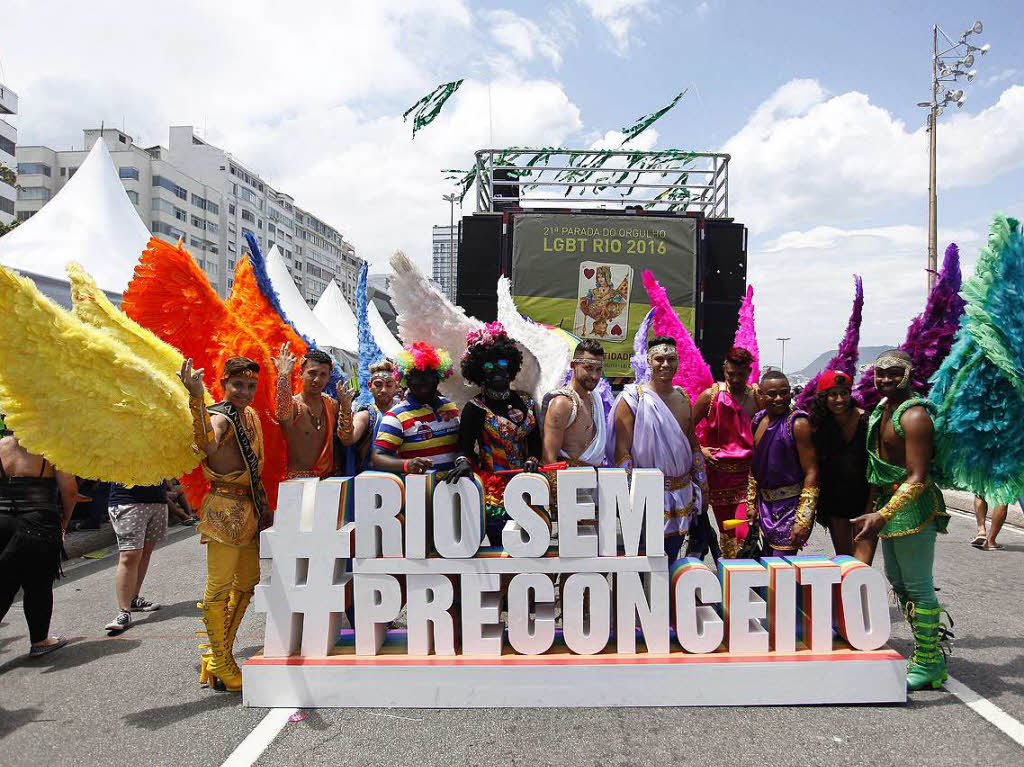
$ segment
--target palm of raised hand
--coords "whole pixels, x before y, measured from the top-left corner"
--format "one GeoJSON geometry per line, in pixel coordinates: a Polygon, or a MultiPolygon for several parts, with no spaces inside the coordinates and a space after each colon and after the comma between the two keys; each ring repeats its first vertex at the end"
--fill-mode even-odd
{"type": "Polygon", "coordinates": [[[290,374],[294,368],[296,361],[296,357],[291,353],[287,343],[283,343],[280,349],[277,357],[273,360],[279,374],[290,374]]]}
{"type": "Polygon", "coordinates": [[[193,370],[193,363],[190,357],[183,364],[179,373],[179,377],[190,394],[194,396],[202,396],[204,390],[203,379],[204,369],[193,370]]]}

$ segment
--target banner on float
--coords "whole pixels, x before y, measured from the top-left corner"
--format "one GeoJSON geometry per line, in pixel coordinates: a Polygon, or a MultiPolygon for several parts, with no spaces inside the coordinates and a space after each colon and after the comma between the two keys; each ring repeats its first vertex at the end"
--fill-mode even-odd
{"type": "Polygon", "coordinates": [[[267,616],[264,651],[243,665],[245,698],[249,705],[454,705],[657,705],[898,701],[905,699],[902,658],[885,647],[890,631],[887,585],[881,573],[850,557],[799,556],[756,560],[720,560],[716,571],[698,559],[684,558],[669,567],[663,537],[664,476],[661,471],[575,468],[558,472],[557,541],[544,508],[551,504],[551,486],[542,474],[518,474],[509,481],[504,498],[509,517],[498,546],[481,546],[485,525],[481,482],[467,477],[454,484],[437,482],[432,474],[405,477],[370,471],[353,478],[282,482],[274,526],[261,534],[261,558],[269,561],[269,578],[257,587],[255,604],[267,616]],[[354,606],[354,632],[342,632],[342,616],[354,606]],[[406,630],[392,630],[405,609],[406,630]]]}
{"type": "Polygon", "coordinates": [[[610,377],[630,377],[633,336],[651,306],[640,276],[649,268],[666,291],[672,306],[691,333],[695,322],[698,219],[686,217],[627,217],[585,213],[576,214],[518,213],[513,218],[512,293],[519,311],[537,322],[562,328],[580,337],[599,340],[606,347],[605,370],[610,377]]]}

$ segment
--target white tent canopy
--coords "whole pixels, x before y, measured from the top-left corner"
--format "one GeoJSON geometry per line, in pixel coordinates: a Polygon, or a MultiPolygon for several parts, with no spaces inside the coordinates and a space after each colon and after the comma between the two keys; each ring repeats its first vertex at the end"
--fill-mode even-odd
{"type": "Polygon", "coordinates": [[[70,261],[78,261],[103,290],[122,293],[133,276],[134,269],[151,235],[129,199],[104,141],[98,139],[75,174],[51,201],[44,205],[37,213],[0,239],[0,264],[31,276],[40,276],[66,283],[65,265],[70,261]]]}
{"type": "Polygon", "coordinates": [[[343,348],[349,350],[354,349],[358,350],[358,338],[357,321],[355,316],[345,299],[337,283],[332,278],[313,309],[313,314],[323,325],[327,327],[334,337],[344,344],[343,348]]]}
{"type": "Polygon", "coordinates": [[[277,294],[285,315],[302,335],[312,339],[321,347],[331,347],[342,350],[354,356],[358,354],[357,345],[353,345],[347,338],[340,338],[319,319],[308,306],[293,281],[278,248],[274,244],[266,255],[266,265],[269,278],[273,288],[277,294]]]}
{"type": "Polygon", "coordinates": [[[367,300],[367,316],[372,335],[385,357],[394,360],[402,349],[402,345],[390,330],[372,299],[367,300]]]}

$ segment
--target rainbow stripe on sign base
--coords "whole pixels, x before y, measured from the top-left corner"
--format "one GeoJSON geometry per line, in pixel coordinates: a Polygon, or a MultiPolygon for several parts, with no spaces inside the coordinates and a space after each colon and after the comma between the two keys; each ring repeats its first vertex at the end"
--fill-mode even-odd
{"type": "Polygon", "coordinates": [[[674,646],[669,654],[651,655],[638,640],[638,654],[617,654],[612,640],[604,652],[593,655],[574,655],[558,640],[549,652],[538,656],[518,655],[507,649],[499,658],[410,656],[405,651],[404,632],[392,631],[377,656],[357,656],[347,641],[326,658],[265,658],[258,654],[243,664],[245,705],[261,707],[339,707],[463,708],[786,705],[898,703],[906,702],[905,660],[890,648],[867,652],[854,651],[840,642],[831,653],[815,653],[803,647],[792,652],[755,655],[731,653],[725,650],[701,655],[688,654],[674,646]]]}

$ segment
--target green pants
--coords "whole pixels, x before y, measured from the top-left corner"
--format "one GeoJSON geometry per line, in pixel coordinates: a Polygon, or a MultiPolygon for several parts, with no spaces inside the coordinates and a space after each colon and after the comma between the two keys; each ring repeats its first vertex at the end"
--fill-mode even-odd
{"type": "Polygon", "coordinates": [[[920,531],[906,536],[881,539],[885,573],[895,592],[905,600],[923,605],[931,605],[936,604],[933,576],[934,554],[937,530],[934,520],[920,531]]]}

